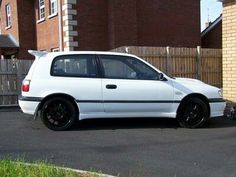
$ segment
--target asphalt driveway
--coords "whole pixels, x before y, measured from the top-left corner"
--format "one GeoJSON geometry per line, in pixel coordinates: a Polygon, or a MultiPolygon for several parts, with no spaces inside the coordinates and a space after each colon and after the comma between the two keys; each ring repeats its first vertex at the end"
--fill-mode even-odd
{"type": "Polygon", "coordinates": [[[140,119],[96,120],[82,121],[72,131],[56,132],[49,130],[41,123],[40,119],[34,121],[31,116],[27,115],[15,110],[0,110],[0,157],[24,157],[27,161],[38,160],[45,160],[59,165],[86,170],[101,171],[108,174],[135,177],[221,177],[236,177],[236,121],[230,120],[223,118],[212,120],[210,124],[207,128],[197,129],[189,129],[179,128],[175,120],[157,119],[140,119]]]}

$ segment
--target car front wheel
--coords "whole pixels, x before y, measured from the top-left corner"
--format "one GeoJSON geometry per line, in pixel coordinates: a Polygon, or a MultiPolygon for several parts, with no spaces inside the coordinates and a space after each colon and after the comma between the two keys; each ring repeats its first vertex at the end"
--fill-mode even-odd
{"type": "Polygon", "coordinates": [[[185,102],[181,107],[179,111],[177,116],[179,123],[181,127],[190,128],[199,128],[204,126],[207,121],[209,117],[209,111],[207,105],[201,99],[197,98],[191,98],[185,102]]]}
{"type": "Polygon", "coordinates": [[[41,111],[41,119],[45,126],[52,130],[59,131],[66,130],[70,128],[74,123],[76,118],[76,111],[72,103],[68,100],[64,98],[60,97],[57,97],[50,99],[44,103],[44,104],[41,111]]]}

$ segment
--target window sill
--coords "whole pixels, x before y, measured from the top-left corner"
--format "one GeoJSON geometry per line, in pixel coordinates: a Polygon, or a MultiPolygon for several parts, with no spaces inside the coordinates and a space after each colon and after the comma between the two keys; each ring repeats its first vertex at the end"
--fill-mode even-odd
{"type": "Polygon", "coordinates": [[[41,23],[47,19],[43,18],[37,21],[38,24],[41,23]]]}
{"type": "Polygon", "coordinates": [[[51,51],[54,52],[59,52],[61,50],[58,48],[52,48],[51,51]]]}
{"type": "Polygon", "coordinates": [[[52,18],[58,15],[58,13],[54,13],[56,14],[52,14],[48,16],[48,19],[52,18]]]}
{"type": "Polygon", "coordinates": [[[8,29],[12,28],[12,25],[5,27],[5,30],[9,30],[8,29]]]}

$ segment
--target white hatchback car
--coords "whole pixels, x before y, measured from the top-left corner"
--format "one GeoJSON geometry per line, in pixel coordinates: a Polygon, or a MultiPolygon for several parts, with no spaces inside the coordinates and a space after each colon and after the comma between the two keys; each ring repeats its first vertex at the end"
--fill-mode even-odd
{"type": "Polygon", "coordinates": [[[102,52],[62,52],[50,53],[35,51],[28,51],[36,58],[22,84],[22,95],[19,99],[19,104],[24,113],[32,114],[36,117],[39,113],[44,124],[49,128],[53,130],[64,130],[69,128],[75,123],[76,119],[80,120],[84,119],[97,118],[160,117],[177,118],[181,127],[195,128],[203,126],[210,117],[215,117],[222,116],[226,105],[225,101],[223,100],[221,90],[215,87],[206,84],[198,80],[183,78],[175,78],[168,76],[137,56],[122,53],[102,52]]]}

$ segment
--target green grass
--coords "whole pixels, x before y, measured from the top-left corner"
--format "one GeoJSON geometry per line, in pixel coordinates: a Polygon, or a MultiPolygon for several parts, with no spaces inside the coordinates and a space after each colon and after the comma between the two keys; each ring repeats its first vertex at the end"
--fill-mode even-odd
{"type": "Polygon", "coordinates": [[[34,163],[34,165],[25,165],[22,160],[14,160],[14,161],[10,159],[2,159],[4,160],[0,160],[0,177],[99,177],[99,175],[98,174],[88,173],[79,174],[75,172],[58,168],[55,166],[47,163],[41,162],[34,163]]]}

